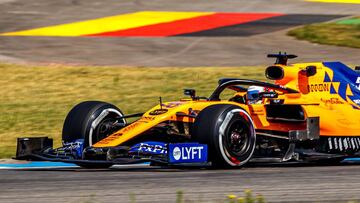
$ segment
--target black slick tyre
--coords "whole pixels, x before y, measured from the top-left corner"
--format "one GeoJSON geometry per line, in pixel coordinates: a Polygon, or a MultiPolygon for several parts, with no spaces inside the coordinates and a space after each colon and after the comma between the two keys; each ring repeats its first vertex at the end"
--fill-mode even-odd
{"type": "Polygon", "coordinates": [[[62,138],[64,142],[72,142],[78,139],[84,139],[84,148],[90,146],[94,144],[98,141],[106,137],[115,131],[119,129],[119,126],[127,124],[126,123],[125,119],[120,119],[123,115],[119,108],[111,104],[105,102],[97,101],[87,101],[80,103],[73,107],[68,114],[64,122],[62,134],[62,138]]]}
{"type": "Polygon", "coordinates": [[[208,107],[202,110],[196,118],[193,131],[193,139],[199,143],[208,145],[208,160],[211,161],[213,167],[222,168],[235,167],[239,167],[247,163],[253,155],[256,143],[256,135],[254,125],[252,119],[246,111],[238,106],[226,104],[216,104],[208,107]]]}

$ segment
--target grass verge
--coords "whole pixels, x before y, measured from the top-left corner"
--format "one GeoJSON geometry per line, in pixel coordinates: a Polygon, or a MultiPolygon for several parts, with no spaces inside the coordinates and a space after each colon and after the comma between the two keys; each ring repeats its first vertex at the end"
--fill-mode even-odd
{"type": "MultiPolygon", "coordinates": [[[[360,24],[356,23],[341,23],[346,21],[344,21],[340,21],[337,23],[325,23],[306,25],[302,27],[289,31],[287,35],[293,36],[301,40],[306,40],[314,43],[332,45],[349,47],[356,48],[360,48],[360,24]]],[[[355,19],[350,19],[345,22],[358,22],[357,18],[353,18],[355,19]]]]}
{"type": "Polygon", "coordinates": [[[127,114],[145,111],[158,103],[158,97],[162,96],[164,101],[174,100],[182,98],[182,88],[197,88],[198,95],[207,96],[216,87],[218,78],[225,77],[240,77],[252,79],[263,79],[263,67],[233,67],[211,68],[207,67],[197,68],[141,68],[97,67],[61,66],[57,65],[47,66],[31,66],[4,64],[0,64],[0,147],[0,158],[12,157],[15,153],[16,138],[23,136],[48,136],[54,138],[56,147],[61,144],[61,132],[64,118],[69,110],[76,104],[85,100],[100,100],[112,103],[119,107],[127,114]]]}

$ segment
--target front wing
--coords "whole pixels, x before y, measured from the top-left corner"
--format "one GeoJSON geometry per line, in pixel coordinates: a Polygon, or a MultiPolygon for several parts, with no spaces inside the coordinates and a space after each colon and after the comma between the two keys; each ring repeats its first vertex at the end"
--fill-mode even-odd
{"type": "Polygon", "coordinates": [[[21,160],[29,160],[46,161],[72,163],[88,168],[107,167],[113,165],[136,164],[149,162],[154,165],[198,165],[205,166],[209,165],[207,155],[208,157],[208,150],[207,145],[196,143],[174,143],[146,142],[137,144],[129,148],[129,147],[96,148],[90,147],[83,149],[81,141],[80,139],[73,143],[67,143],[62,147],[53,149],[52,144],[52,139],[45,137],[39,137],[35,138],[18,138],[18,143],[17,148],[16,159],[21,160]]]}

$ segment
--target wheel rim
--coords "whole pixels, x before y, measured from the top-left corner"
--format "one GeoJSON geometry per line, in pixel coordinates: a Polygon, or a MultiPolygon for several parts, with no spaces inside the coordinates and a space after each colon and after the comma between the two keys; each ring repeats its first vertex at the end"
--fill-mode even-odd
{"type": "Polygon", "coordinates": [[[105,109],[97,116],[91,124],[90,128],[89,137],[89,146],[91,146],[97,142],[105,138],[120,129],[126,125],[126,120],[120,117],[124,116],[118,110],[114,109],[105,109]]]}
{"type": "Polygon", "coordinates": [[[92,138],[92,143],[95,143],[105,138],[119,129],[118,125],[117,127],[118,119],[120,117],[108,117],[101,121],[96,128],[95,128],[93,137],[92,138]]]}
{"type": "Polygon", "coordinates": [[[233,157],[239,157],[247,153],[249,149],[251,142],[250,138],[251,134],[252,133],[248,124],[243,121],[239,119],[238,119],[229,124],[229,128],[228,129],[225,133],[225,137],[224,141],[225,141],[224,145],[229,154],[233,157]]]}
{"type": "Polygon", "coordinates": [[[220,151],[223,158],[230,166],[240,166],[248,162],[250,158],[251,158],[255,148],[256,136],[254,128],[252,119],[247,112],[241,109],[234,109],[228,112],[227,112],[219,128],[219,137],[220,151]]]}

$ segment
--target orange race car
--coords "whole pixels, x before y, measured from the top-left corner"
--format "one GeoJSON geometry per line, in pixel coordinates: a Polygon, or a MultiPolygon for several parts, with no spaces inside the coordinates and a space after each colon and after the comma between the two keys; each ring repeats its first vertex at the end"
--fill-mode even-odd
{"type": "Polygon", "coordinates": [[[239,167],[250,161],[269,161],[273,162],[296,161],[316,161],[339,162],[345,158],[358,156],[360,149],[360,76],[359,67],[352,69],[340,62],[302,63],[287,65],[287,60],[297,56],[279,53],[267,55],[276,58],[276,63],[265,70],[266,77],[275,83],[263,82],[245,79],[227,78],[219,80],[219,84],[210,97],[198,97],[193,89],[185,89],[184,93],[190,98],[171,102],[162,102],[160,97],[160,104],[144,113],[125,115],[114,105],[98,101],[86,101],[77,105],[70,111],[65,120],[62,135],[64,146],[53,149],[51,139],[45,137],[37,138],[18,138],[17,159],[25,159],[70,162],[85,167],[108,167],[114,164],[128,164],[144,162],[161,165],[199,165],[221,167],[239,167]],[[220,95],[227,88],[236,92],[229,99],[221,99],[220,95]],[[126,119],[132,117],[141,117],[133,122],[127,123],[126,119]]]}

